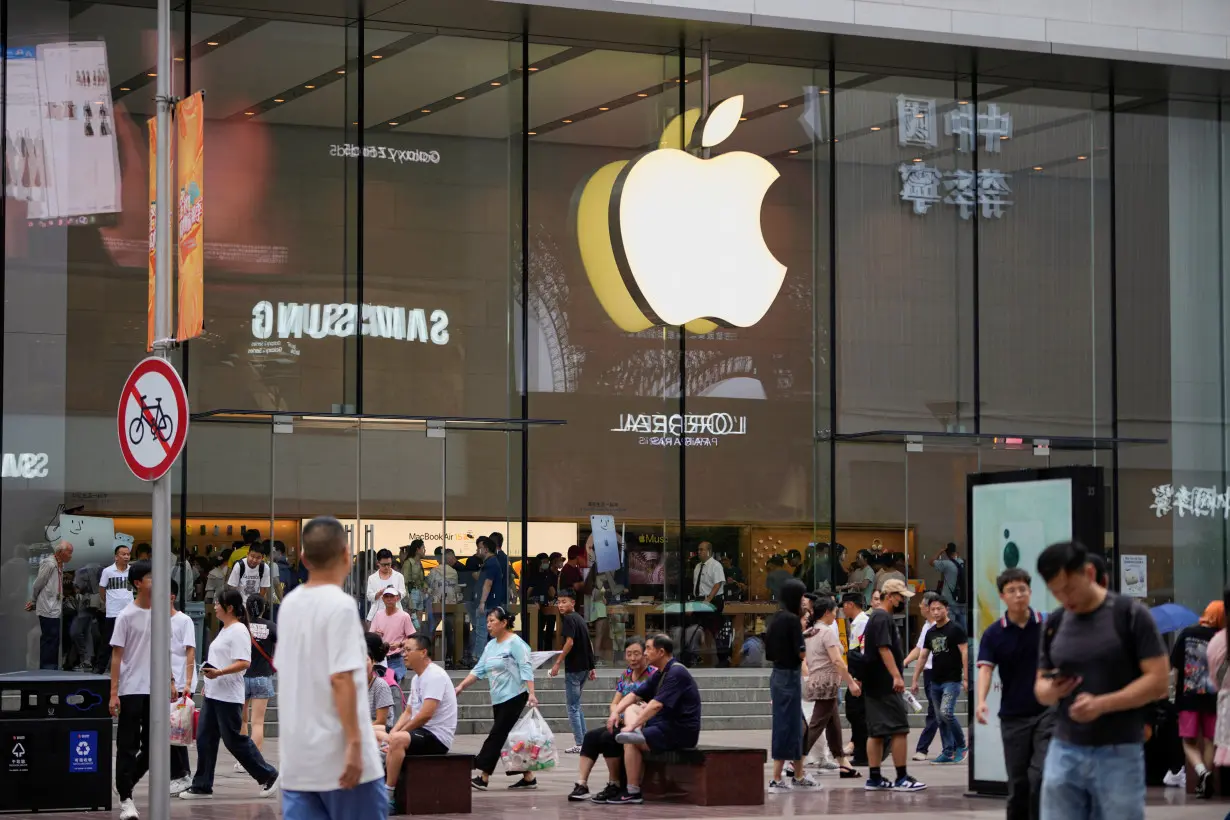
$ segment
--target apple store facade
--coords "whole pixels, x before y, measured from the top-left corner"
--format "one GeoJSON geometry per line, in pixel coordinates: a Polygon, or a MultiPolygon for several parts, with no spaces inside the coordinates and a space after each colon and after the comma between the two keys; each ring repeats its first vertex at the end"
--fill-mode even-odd
{"type": "MultiPolygon", "coordinates": [[[[1101,468],[1106,555],[1146,569],[1148,603],[1178,602],[1198,612],[1222,593],[1230,566],[1230,355],[1225,222],[1230,202],[1230,119],[1223,72],[1009,50],[469,0],[352,3],[341,0],[183,0],[175,10],[175,93],[205,89],[205,333],[175,351],[193,411],[186,453],[174,468],[174,550],[205,565],[250,531],[283,545],[293,571],[302,522],[325,513],[345,521],[360,559],[419,540],[469,556],[479,535],[500,531],[518,575],[509,598],[536,624],[539,558],[591,543],[592,516],[611,516],[622,541],[619,563],[588,610],[612,654],[635,629],[679,626],[692,599],[699,544],[709,542],[727,569],[726,601],[739,639],[762,628],[778,560],[814,589],[840,584],[865,550],[933,589],[933,557],[950,542],[967,555],[967,475],[1069,465],[1101,468]]],[[[38,618],[24,607],[52,536],[73,540],[77,565],[108,560],[116,540],[151,541],[149,488],[126,470],[115,436],[118,391],[146,348],[150,157],[145,122],[155,114],[156,16],[153,1],[8,0],[4,7],[4,356],[0,587],[0,672],[38,665],[38,618]]]]}

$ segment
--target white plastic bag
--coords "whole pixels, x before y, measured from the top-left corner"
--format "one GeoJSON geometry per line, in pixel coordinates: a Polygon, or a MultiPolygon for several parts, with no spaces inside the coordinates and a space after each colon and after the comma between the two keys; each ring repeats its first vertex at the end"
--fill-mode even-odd
{"type": "Polygon", "coordinates": [[[170,744],[177,746],[190,746],[194,744],[194,716],[195,706],[191,699],[178,699],[170,703],[170,744]]]}
{"type": "Polygon", "coordinates": [[[554,767],[558,761],[558,754],[553,733],[537,708],[533,708],[519,719],[513,728],[503,746],[501,756],[507,772],[514,773],[545,770],[554,767]]]}

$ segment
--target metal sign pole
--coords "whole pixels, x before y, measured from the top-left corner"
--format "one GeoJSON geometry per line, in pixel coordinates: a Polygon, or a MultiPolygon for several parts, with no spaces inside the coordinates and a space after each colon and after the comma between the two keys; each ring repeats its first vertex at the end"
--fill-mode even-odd
{"type": "MultiPolygon", "coordinates": [[[[153,578],[151,620],[150,730],[149,769],[150,817],[160,820],[170,817],[169,683],[171,679],[170,646],[170,531],[172,473],[168,470],[152,484],[152,574],[153,578]]],[[[171,205],[174,199],[170,169],[172,149],[171,109],[172,103],[172,33],[170,0],[158,0],[157,126],[156,181],[155,355],[167,358],[172,334],[172,264],[174,219],[171,205]]]]}

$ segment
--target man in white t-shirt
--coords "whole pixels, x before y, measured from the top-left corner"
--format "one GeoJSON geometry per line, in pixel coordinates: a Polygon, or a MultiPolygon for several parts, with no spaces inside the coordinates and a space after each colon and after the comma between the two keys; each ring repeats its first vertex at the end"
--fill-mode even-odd
{"type": "MultiPolygon", "coordinates": [[[[133,591],[129,584],[129,562],[131,551],[127,545],[121,544],[114,548],[114,563],[103,570],[99,581],[100,595],[104,611],[104,618],[101,638],[104,646],[110,646],[110,640],[118,616],[134,599],[133,591]]],[[[103,651],[103,672],[110,668],[110,651],[103,651]]]]}
{"type": "Polygon", "coordinates": [[[242,595],[245,605],[250,596],[265,594],[264,590],[270,589],[272,573],[269,567],[264,560],[263,546],[259,544],[253,544],[244,558],[236,562],[229,573],[227,582],[228,586],[238,589],[242,595]]]}
{"type": "MultiPolygon", "coordinates": [[[[171,660],[171,670],[174,683],[171,695],[173,700],[189,699],[192,689],[196,647],[195,626],[190,616],[176,608],[179,587],[178,580],[171,579],[171,622],[170,626],[171,660]]],[[[187,790],[191,784],[191,770],[187,746],[171,745],[171,777],[170,791],[173,796],[187,790]]]]}
{"type": "MultiPolygon", "coordinates": [[[[921,671],[924,678],[924,691],[927,696],[928,707],[924,729],[919,738],[913,760],[918,762],[930,760],[929,747],[939,728],[936,712],[936,705],[930,695],[931,689],[931,674],[934,657],[934,653],[929,653],[921,671]]],[[[936,592],[929,591],[920,596],[920,612],[926,617],[915,647],[903,661],[903,668],[915,661],[921,656],[927,634],[936,621],[930,610],[930,604],[941,596],[936,592]]],[[[912,678],[911,693],[918,694],[920,669],[916,667],[912,678]]]]}
{"type": "Polygon", "coordinates": [[[286,595],[278,617],[279,639],[274,660],[279,673],[279,721],[282,781],[283,820],[367,820],[388,817],[388,802],[383,782],[384,770],[370,721],[367,700],[358,694],[366,691],[367,651],[363,628],[353,599],[341,589],[351,570],[351,556],[344,528],[335,518],[321,517],[308,522],[302,533],[302,560],[310,571],[309,580],[286,595]]]}
{"type": "MultiPolygon", "coordinates": [[[[110,712],[117,716],[115,773],[121,820],[135,820],[140,817],[133,801],[134,787],[147,772],[149,763],[151,691],[150,669],[151,605],[152,580],[149,562],[141,561],[124,568],[126,583],[136,592],[135,599],[117,615],[110,638],[111,652],[110,712]]],[[[159,708],[167,709],[165,698],[170,681],[160,682],[159,708]]]]}
{"type": "Polygon", "coordinates": [[[386,783],[390,813],[398,813],[394,801],[394,795],[404,758],[410,756],[447,754],[455,736],[458,718],[458,710],[454,685],[445,671],[433,663],[430,654],[431,642],[427,635],[418,633],[407,638],[404,655],[407,667],[414,672],[409,705],[389,733],[389,746],[386,761],[386,783]]]}

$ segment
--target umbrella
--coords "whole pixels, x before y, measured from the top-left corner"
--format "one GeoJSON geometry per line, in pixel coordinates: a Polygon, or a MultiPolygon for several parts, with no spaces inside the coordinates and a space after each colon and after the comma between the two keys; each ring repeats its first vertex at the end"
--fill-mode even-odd
{"type": "Polygon", "coordinates": [[[1172,603],[1168,603],[1151,608],[1151,612],[1161,635],[1183,629],[1198,622],[1199,616],[1184,606],[1172,603]]]}

